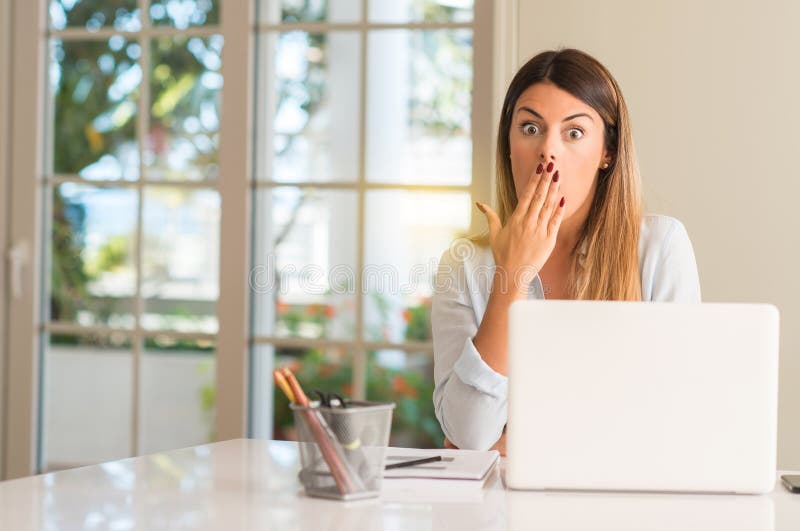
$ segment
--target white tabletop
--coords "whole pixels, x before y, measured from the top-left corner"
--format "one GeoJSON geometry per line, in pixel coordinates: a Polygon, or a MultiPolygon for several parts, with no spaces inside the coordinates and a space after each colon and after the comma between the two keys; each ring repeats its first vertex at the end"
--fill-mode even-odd
{"type": "Polygon", "coordinates": [[[505,490],[502,481],[503,459],[484,490],[476,492],[411,493],[385,488],[380,497],[351,503],[306,497],[298,481],[299,459],[296,443],[238,439],[9,481],[0,483],[0,530],[57,529],[208,529],[333,530],[356,529],[385,530],[466,529],[571,529],[584,531],[595,529],[765,530],[792,531],[800,530],[800,495],[789,494],[780,484],[767,496],[687,494],[659,494],[531,492],[505,490]]]}

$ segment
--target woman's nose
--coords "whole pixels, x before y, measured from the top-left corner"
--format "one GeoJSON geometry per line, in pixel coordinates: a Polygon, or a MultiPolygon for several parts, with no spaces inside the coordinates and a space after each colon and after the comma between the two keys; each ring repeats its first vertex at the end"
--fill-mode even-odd
{"type": "Polygon", "coordinates": [[[555,162],[557,158],[556,154],[557,150],[557,146],[556,145],[559,140],[558,138],[555,138],[551,135],[546,135],[544,142],[541,146],[541,149],[539,157],[541,161],[545,161],[549,162],[551,161],[555,162]]]}
{"type": "Polygon", "coordinates": [[[551,151],[542,151],[539,157],[542,162],[552,162],[556,161],[556,157],[554,153],[551,151]]]}

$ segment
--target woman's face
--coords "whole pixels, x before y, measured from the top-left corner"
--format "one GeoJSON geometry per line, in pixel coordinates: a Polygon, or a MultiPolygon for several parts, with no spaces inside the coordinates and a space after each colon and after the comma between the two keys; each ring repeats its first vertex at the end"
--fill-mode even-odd
{"type": "Polygon", "coordinates": [[[540,162],[552,162],[559,173],[560,190],[566,201],[565,220],[578,211],[587,213],[593,199],[598,171],[602,164],[609,161],[604,146],[604,125],[598,113],[590,106],[549,82],[539,82],[526,89],[516,102],[509,136],[511,165],[517,198],[521,195],[540,162]]]}

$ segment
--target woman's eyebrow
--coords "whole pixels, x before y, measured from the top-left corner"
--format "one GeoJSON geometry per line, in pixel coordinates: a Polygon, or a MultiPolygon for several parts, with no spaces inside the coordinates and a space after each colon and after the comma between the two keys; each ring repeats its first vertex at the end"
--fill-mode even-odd
{"type": "MultiPolygon", "coordinates": [[[[578,113],[568,116],[561,121],[565,122],[575,118],[584,116],[588,118],[592,121],[594,120],[589,114],[585,113],[578,113]]],[[[545,120],[539,113],[532,109],[528,107],[523,106],[518,109],[518,112],[522,111],[526,111],[532,114],[540,119],[545,120]]]]}

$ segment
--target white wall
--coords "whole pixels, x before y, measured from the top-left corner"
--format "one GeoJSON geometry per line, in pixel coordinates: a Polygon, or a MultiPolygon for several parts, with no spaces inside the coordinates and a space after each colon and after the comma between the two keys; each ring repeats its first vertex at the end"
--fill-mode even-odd
{"type": "Polygon", "coordinates": [[[705,301],[770,302],[781,310],[781,360],[779,424],[779,467],[800,469],[800,304],[796,265],[800,257],[800,239],[795,215],[800,198],[800,173],[797,156],[800,151],[800,50],[800,3],[793,0],[602,0],[561,0],[557,2],[517,0],[519,64],[543,49],[564,46],[580,48],[595,56],[608,67],[622,88],[631,113],[648,211],[672,215],[683,221],[694,243],[705,301]]]}

